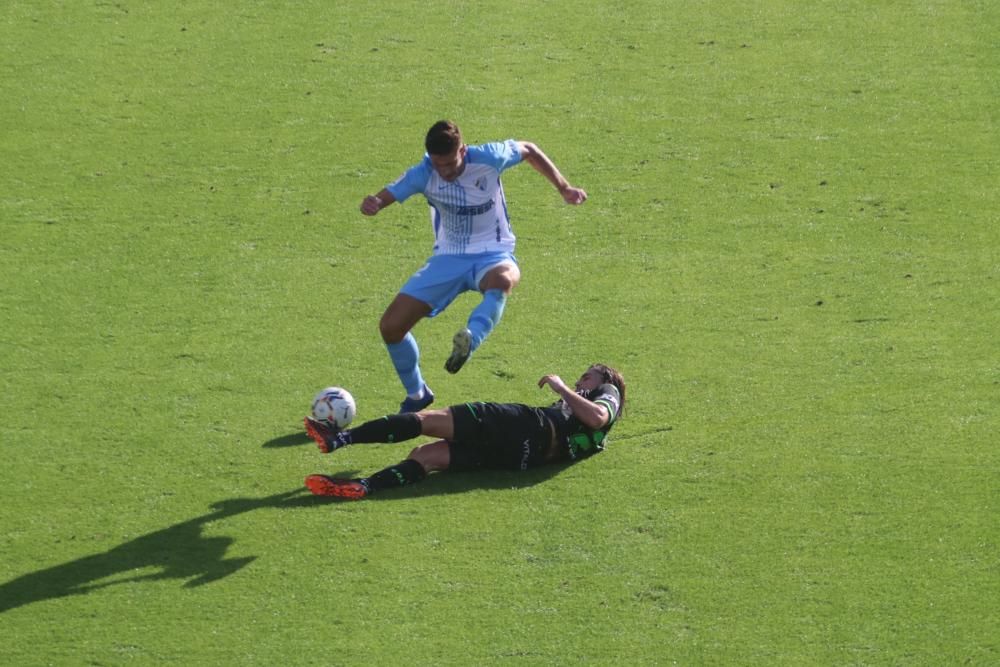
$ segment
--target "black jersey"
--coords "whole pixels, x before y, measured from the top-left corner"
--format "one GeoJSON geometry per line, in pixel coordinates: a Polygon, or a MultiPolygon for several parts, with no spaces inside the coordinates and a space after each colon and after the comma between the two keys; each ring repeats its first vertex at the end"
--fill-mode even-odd
{"type": "Polygon", "coordinates": [[[551,421],[556,431],[556,437],[563,454],[562,458],[575,460],[588,457],[604,449],[606,436],[618,418],[621,404],[621,397],[618,388],[609,382],[589,391],[576,392],[590,401],[604,406],[609,411],[609,421],[599,429],[588,428],[574,415],[563,399],[544,409],[545,414],[551,421]]]}

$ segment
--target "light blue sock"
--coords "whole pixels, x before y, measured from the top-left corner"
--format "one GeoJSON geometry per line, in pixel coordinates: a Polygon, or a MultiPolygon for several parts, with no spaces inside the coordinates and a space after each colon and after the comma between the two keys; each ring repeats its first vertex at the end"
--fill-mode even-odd
{"type": "Polygon", "coordinates": [[[491,289],[484,292],[482,301],[472,312],[468,321],[468,328],[472,335],[472,341],[471,350],[476,350],[498,323],[502,316],[506,300],[506,294],[501,289],[491,289]]]}
{"type": "Polygon", "coordinates": [[[412,334],[408,332],[401,342],[386,344],[389,355],[407,394],[416,394],[421,391],[424,383],[419,367],[419,349],[416,341],[412,334]]]}

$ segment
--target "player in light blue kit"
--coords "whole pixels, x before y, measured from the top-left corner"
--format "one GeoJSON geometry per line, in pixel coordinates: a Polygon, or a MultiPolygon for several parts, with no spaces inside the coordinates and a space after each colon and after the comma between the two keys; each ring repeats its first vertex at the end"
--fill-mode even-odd
{"type": "Polygon", "coordinates": [[[459,128],[451,121],[438,121],[426,134],[424,159],[378,193],[365,197],[360,207],[363,214],[371,217],[394,202],[402,202],[414,195],[423,194],[429,205],[435,240],[431,259],[411,276],[387,308],[380,321],[380,331],[392,361],[407,393],[400,412],[416,412],[431,404],[435,397],[424,381],[419,366],[419,349],[411,330],[423,317],[432,317],[443,311],[461,292],[475,290],[483,293],[483,298],[470,315],[467,326],[454,335],[452,352],[444,366],[449,373],[456,373],[499,322],[507,298],[521,277],[514,253],[515,237],[512,231],[500,176],[503,171],[524,161],[548,179],[568,204],[581,204],[588,198],[584,191],[571,185],[546,155],[532,142],[514,140],[470,146],[464,145],[459,128]]]}

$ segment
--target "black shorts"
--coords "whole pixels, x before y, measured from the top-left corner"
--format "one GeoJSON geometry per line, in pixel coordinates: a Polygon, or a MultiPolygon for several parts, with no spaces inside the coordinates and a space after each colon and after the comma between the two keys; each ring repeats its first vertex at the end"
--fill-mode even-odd
{"type": "Polygon", "coordinates": [[[550,422],[541,409],[519,404],[485,403],[479,402],[450,406],[454,424],[454,437],[450,442],[450,470],[469,470],[479,468],[524,470],[544,463],[552,437],[550,422]]]}

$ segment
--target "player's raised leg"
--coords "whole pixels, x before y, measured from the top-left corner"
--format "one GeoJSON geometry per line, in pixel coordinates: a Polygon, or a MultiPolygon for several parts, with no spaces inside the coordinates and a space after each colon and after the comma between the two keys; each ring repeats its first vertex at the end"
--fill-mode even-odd
{"type": "Polygon", "coordinates": [[[466,328],[457,332],[453,338],[453,349],[445,365],[446,370],[451,373],[457,373],[475,350],[479,347],[499,322],[503,314],[507,298],[520,280],[520,272],[516,263],[511,260],[503,262],[491,268],[479,282],[479,288],[483,295],[482,301],[476,306],[470,315],[466,328]]]}
{"type": "Polygon", "coordinates": [[[426,410],[416,413],[403,413],[388,415],[365,422],[352,428],[339,429],[309,417],[304,418],[304,422],[308,435],[315,441],[321,452],[330,453],[346,445],[369,443],[394,443],[407,441],[422,435],[448,439],[454,436],[454,419],[450,407],[438,410],[426,410]]]}

